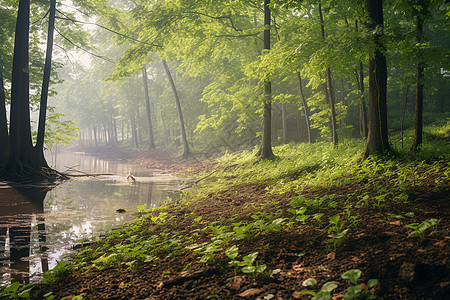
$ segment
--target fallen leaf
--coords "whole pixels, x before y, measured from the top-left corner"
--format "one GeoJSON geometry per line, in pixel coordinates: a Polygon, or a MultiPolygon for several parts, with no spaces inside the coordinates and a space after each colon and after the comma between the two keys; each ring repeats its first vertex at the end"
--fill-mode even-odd
{"type": "Polygon", "coordinates": [[[292,298],[298,299],[302,297],[302,295],[300,291],[295,291],[292,296],[294,297],[292,298]]]}
{"type": "Polygon", "coordinates": [[[327,254],[326,258],[327,256],[327,260],[328,259],[334,260],[336,255],[335,252],[330,252],[332,253],[327,254]]]}
{"type": "Polygon", "coordinates": [[[439,241],[433,244],[435,246],[442,247],[446,246],[446,242],[443,240],[441,241],[439,241]]]}
{"type": "Polygon", "coordinates": [[[403,225],[401,224],[403,223],[399,220],[395,221],[393,221],[388,224],[399,226],[403,225]]]}
{"type": "Polygon", "coordinates": [[[246,298],[249,297],[254,296],[262,292],[262,290],[260,289],[255,288],[251,288],[239,294],[238,295],[238,296],[246,298]]]}
{"type": "Polygon", "coordinates": [[[352,260],[350,261],[357,262],[361,261],[361,258],[354,256],[350,259],[352,260]]]}
{"type": "Polygon", "coordinates": [[[361,283],[357,285],[359,286],[363,289],[361,290],[368,290],[368,286],[364,283],[361,283]]]}
{"type": "Polygon", "coordinates": [[[306,269],[304,266],[303,268],[301,264],[297,264],[299,265],[293,265],[292,268],[294,271],[298,272],[302,272],[306,269]]]}
{"type": "Polygon", "coordinates": [[[121,282],[118,287],[119,289],[123,289],[125,287],[125,283],[123,282],[121,282]]]}
{"type": "Polygon", "coordinates": [[[340,300],[344,298],[344,295],[342,294],[337,294],[339,295],[335,295],[330,299],[335,300],[340,300]]]}
{"type": "Polygon", "coordinates": [[[244,281],[243,277],[239,276],[237,276],[229,285],[230,288],[235,290],[239,290],[241,286],[243,281],[244,281]]]}
{"type": "Polygon", "coordinates": [[[405,253],[398,253],[391,255],[390,260],[393,260],[406,255],[405,253]]]}
{"type": "Polygon", "coordinates": [[[159,282],[156,288],[157,290],[161,290],[163,288],[164,284],[164,282],[160,281],[162,282],[159,282]]]}

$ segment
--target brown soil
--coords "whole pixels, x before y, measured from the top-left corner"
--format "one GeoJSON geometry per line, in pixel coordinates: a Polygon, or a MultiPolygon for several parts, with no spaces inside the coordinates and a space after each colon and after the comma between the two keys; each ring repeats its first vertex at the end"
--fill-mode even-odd
{"type": "MultiPolygon", "coordinates": [[[[335,250],[328,245],[327,224],[312,226],[297,224],[281,231],[261,233],[249,239],[239,241],[239,253],[259,252],[257,260],[265,263],[270,271],[280,269],[277,274],[271,275],[267,272],[254,278],[227,265],[229,260],[225,255],[220,255],[213,264],[208,265],[200,262],[200,257],[194,252],[188,252],[172,257],[162,257],[156,264],[148,263],[140,265],[137,269],[113,268],[101,271],[94,270],[69,274],[45,289],[43,293],[51,291],[58,298],[83,294],[92,299],[310,299],[311,296],[301,295],[303,281],[311,277],[317,279],[319,288],[327,281],[337,281],[340,285],[333,293],[333,299],[342,299],[349,282],[340,277],[345,271],[356,268],[362,270],[361,284],[372,278],[378,279],[380,284],[370,291],[378,299],[447,299],[450,294],[449,249],[450,238],[449,205],[449,190],[434,190],[434,182],[430,180],[430,185],[426,190],[419,188],[408,192],[410,201],[406,204],[397,202],[388,203],[380,209],[372,207],[355,208],[351,195],[359,195],[364,186],[357,184],[326,189],[308,187],[304,189],[303,195],[310,198],[333,194],[337,197],[348,197],[352,212],[357,218],[342,247],[335,250]],[[431,218],[441,219],[438,229],[420,244],[416,238],[408,238],[410,231],[404,225],[431,218]],[[399,220],[387,217],[392,213],[403,215],[414,211],[414,218],[399,220]]],[[[165,225],[173,232],[184,232],[188,230],[199,229],[214,221],[230,218],[238,214],[240,219],[252,221],[251,216],[259,211],[282,212],[275,217],[293,217],[287,210],[294,194],[276,195],[267,191],[264,185],[237,185],[194,204],[177,210],[168,209],[169,214],[174,215],[176,220],[165,225]],[[202,216],[200,224],[191,226],[198,215],[202,216]],[[192,217],[186,218],[192,212],[192,217]]],[[[132,159],[151,167],[166,168],[172,172],[189,171],[196,173],[211,169],[214,164],[190,162],[176,165],[166,157],[161,159],[147,159],[137,155],[132,159]]],[[[325,220],[343,210],[321,211],[325,220]]]]}

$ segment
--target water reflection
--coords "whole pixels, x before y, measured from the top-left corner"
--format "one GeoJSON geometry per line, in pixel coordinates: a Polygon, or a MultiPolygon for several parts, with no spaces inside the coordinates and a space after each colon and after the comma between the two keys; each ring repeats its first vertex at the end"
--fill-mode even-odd
{"type": "Polygon", "coordinates": [[[45,271],[48,270],[48,261],[45,253],[46,247],[45,245],[46,239],[44,209],[44,200],[47,193],[48,189],[9,188],[2,187],[1,191],[0,214],[0,252],[1,258],[0,271],[4,273],[2,282],[6,279],[4,275],[9,275],[11,281],[18,281],[22,283],[28,283],[30,271],[30,251],[32,227],[33,223],[37,223],[37,228],[39,256],[41,263],[41,270],[45,271]]]}
{"type": "Polygon", "coordinates": [[[180,180],[165,174],[160,174],[136,165],[105,161],[92,157],[80,155],[74,156],[69,155],[59,163],[58,170],[63,171],[66,166],[76,166],[77,170],[88,173],[112,173],[112,176],[83,177],[68,181],[51,190],[45,189],[12,187],[0,184],[0,285],[5,285],[13,281],[19,281],[25,283],[38,281],[41,277],[42,272],[54,267],[67,254],[73,252],[72,247],[82,239],[88,239],[94,235],[99,235],[123,223],[135,219],[132,213],[139,205],[154,207],[163,204],[169,197],[173,198],[178,196],[177,189],[180,180]],[[134,185],[126,181],[127,172],[131,170],[138,180],[134,185]],[[117,213],[116,209],[125,209],[126,213],[117,213]]]}

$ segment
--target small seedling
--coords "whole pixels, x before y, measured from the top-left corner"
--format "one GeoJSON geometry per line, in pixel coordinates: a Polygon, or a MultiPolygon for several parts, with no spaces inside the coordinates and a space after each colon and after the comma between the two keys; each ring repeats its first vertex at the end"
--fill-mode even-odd
{"type": "MultiPolygon", "coordinates": [[[[344,279],[348,279],[353,286],[348,287],[345,294],[343,299],[356,299],[354,298],[363,299],[377,299],[369,290],[363,290],[362,286],[356,284],[362,273],[360,269],[353,269],[348,271],[347,271],[340,276],[344,279]]],[[[367,287],[370,289],[378,285],[378,279],[370,279],[367,283],[367,287]]]]}
{"type": "Polygon", "coordinates": [[[320,291],[317,292],[313,290],[315,290],[317,285],[317,281],[313,278],[307,278],[301,285],[310,289],[301,291],[302,296],[303,295],[312,295],[312,300],[329,300],[331,297],[331,292],[338,287],[338,283],[333,281],[325,283],[322,287],[320,291]]]}
{"type": "Polygon", "coordinates": [[[441,220],[439,219],[431,218],[433,219],[428,219],[419,224],[420,223],[413,223],[406,225],[406,227],[413,230],[413,232],[407,237],[416,237],[419,239],[419,243],[421,244],[425,241],[426,237],[426,233],[428,229],[433,228],[435,232],[437,226],[441,220]]]}

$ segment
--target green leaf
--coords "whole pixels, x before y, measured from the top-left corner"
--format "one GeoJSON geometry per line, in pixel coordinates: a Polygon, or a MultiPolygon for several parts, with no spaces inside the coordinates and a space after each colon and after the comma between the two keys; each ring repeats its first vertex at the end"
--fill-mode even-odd
{"type": "Polygon", "coordinates": [[[254,266],[246,266],[244,267],[240,270],[244,273],[255,273],[256,269],[256,267],[254,266]]]}
{"type": "Polygon", "coordinates": [[[376,279],[370,279],[367,284],[368,288],[371,288],[377,285],[378,285],[379,281],[376,279]]]}
{"type": "Polygon", "coordinates": [[[322,286],[321,291],[326,292],[330,292],[337,288],[338,286],[337,282],[333,281],[325,283],[325,284],[322,286]]]}
{"type": "Polygon", "coordinates": [[[310,299],[312,300],[329,300],[331,297],[331,292],[319,291],[321,292],[318,292],[315,296],[310,299]]]}
{"type": "Polygon", "coordinates": [[[344,295],[344,299],[352,299],[358,297],[362,290],[362,287],[360,286],[349,286],[351,287],[347,288],[346,294],[344,295]]]}
{"type": "Polygon", "coordinates": [[[361,270],[357,269],[353,269],[348,271],[344,273],[343,273],[341,277],[344,279],[348,279],[353,284],[357,284],[357,281],[361,275],[361,270]]]}
{"type": "Polygon", "coordinates": [[[239,248],[235,245],[231,246],[233,247],[228,248],[225,252],[226,256],[232,260],[234,260],[237,256],[239,252],[239,248]]]}
{"type": "Polygon", "coordinates": [[[259,265],[257,266],[255,271],[257,272],[255,273],[262,273],[266,270],[267,266],[266,264],[261,264],[263,265],[259,265]]]}
{"type": "Polygon", "coordinates": [[[317,285],[317,280],[316,280],[313,278],[309,278],[304,281],[303,280],[302,286],[307,287],[313,287],[317,285]]]}

